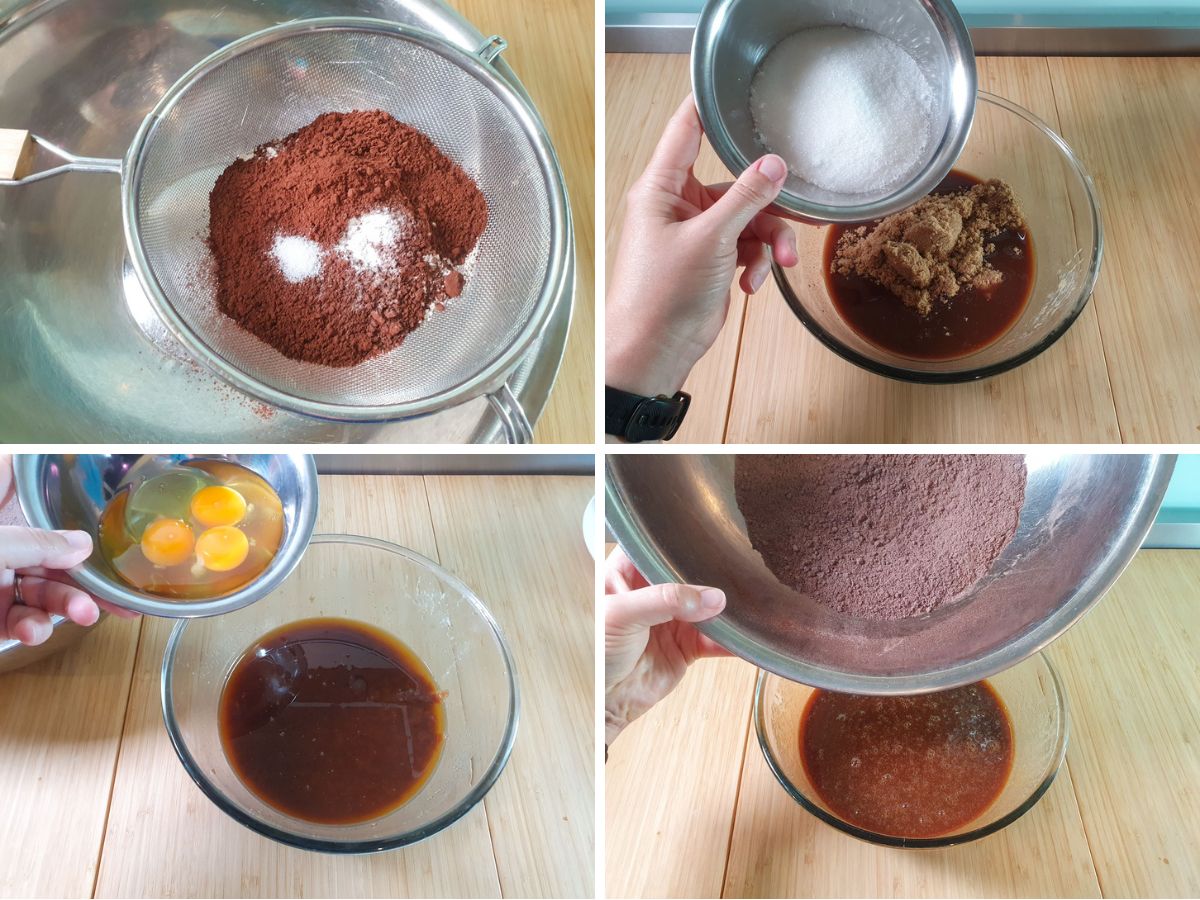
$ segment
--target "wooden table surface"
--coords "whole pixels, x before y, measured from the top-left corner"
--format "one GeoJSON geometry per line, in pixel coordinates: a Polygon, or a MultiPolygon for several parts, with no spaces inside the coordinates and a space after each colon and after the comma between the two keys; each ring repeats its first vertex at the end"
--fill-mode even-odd
{"type": "Polygon", "coordinates": [[[158,673],[171,621],[108,619],[74,648],[0,678],[0,846],[8,848],[6,865],[0,868],[0,895],[21,897],[472,896],[592,896],[594,889],[594,569],[579,532],[582,513],[594,487],[591,477],[445,477],[324,476],[317,531],[361,533],[392,541],[437,560],[478,592],[499,621],[514,654],[522,695],[521,719],[512,758],[485,801],[449,828],[419,845],[373,856],[341,857],[296,851],[258,836],[218,811],[185,774],[163,729],[158,673]]]}
{"type": "Polygon", "coordinates": [[[1064,682],[1071,721],[1067,760],[1049,791],[1031,811],[1004,830],[973,843],[942,850],[895,850],[860,842],[818,821],[789,798],[768,770],[749,717],[756,669],[739,659],[710,660],[695,664],[677,690],[614,741],[606,768],[606,891],[612,897],[819,897],[823,896],[1002,897],[1197,896],[1200,888],[1200,708],[1200,551],[1141,551],[1108,596],[1047,651],[1064,682]]]}
{"type": "MultiPolygon", "coordinates": [[[[1193,442],[1200,439],[1200,323],[1200,255],[1193,246],[1200,229],[1200,168],[1193,163],[1200,134],[1200,58],[979,58],[980,86],[1030,109],[1064,137],[1093,176],[1100,196],[1106,235],[1103,269],[1092,301],[1065,337],[1041,356],[1012,372],[976,384],[933,387],[900,383],[867,373],[838,357],[813,338],[785,304],[772,280],[750,303],[735,289],[727,328],[687,382],[694,402],[676,442],[786,443],[919,442],[1193,442]]],[[[686,55],[609,55],[607,59],[606,168],[607,247],[614,248],[624,214],[624,195],[645,164],[666,120],[689,90],[686,55]]],[[[696,175],[709,182],[729,180],[728,173],[706,145],[696,175]]]]}
{"type": "Polygon", "coordinates": [[[592,0],[448,0],[484,34],[501,34],[510,45],[503,55],[524,84],[546,124],[565,175],[576,231],[576,295],[571,327],[562,367],[545,411],[534,432],[538,443],[593,443],[595,432],[594,404],[595,366],[595,143],[594,134],[595,98],[595,9],[592,0]]]}

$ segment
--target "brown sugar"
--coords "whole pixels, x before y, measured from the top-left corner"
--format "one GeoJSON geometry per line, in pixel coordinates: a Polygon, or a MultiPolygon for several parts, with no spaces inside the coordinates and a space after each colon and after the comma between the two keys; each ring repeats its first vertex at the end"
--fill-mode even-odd
{"type": "Polygon", "coordinates": [[[1027,227],[1019,204],[1009,184],[994,178],[959,192],[929,195],[907,209],[887,217],[873,227],[861,226],[846,232],[838,242],[832,265],[832,274],[861,276],[876,282],[923,315],[929,315],[935,302],[948,302],[964,289],[985,290],[1000,283],[1002,275],[986,258],[996,250],[990,239],[1007,230],[1024,231],[1027,227]]]}

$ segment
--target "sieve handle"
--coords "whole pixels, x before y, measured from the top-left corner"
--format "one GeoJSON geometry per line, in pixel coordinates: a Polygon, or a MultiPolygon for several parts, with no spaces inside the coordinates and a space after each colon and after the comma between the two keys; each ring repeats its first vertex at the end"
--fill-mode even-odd
{"type": "Polygon", "coordinates": [[[476,49],[475,54],[485,63],[490,64],[503,52],[507,49],[508,45],[507,41],[499,35],[493,35],[486,40],[476,49]]]}
{"type": "Polygon", "coordinates": [[[523,408],[506,381],[497,390],[487,393],[487,399],[498,416],[507,444],[528,444],[533,442],[532,426],[523,408]]]}
{"type": "Polygon", "coordinates": [[[122,160],[77,156],[26,130],[0,129],[0,185],[17,185],[31,183],[73,171],[90,172],[106,172],[120,175],[122,169],[122,160]],[[65,164],[32,173],[35,149],[38,145],[63,160],[65,164]]]}

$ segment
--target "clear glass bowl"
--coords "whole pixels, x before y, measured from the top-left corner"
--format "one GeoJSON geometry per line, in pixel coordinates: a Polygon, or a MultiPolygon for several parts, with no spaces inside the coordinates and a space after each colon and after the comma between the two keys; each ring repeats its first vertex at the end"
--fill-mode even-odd
{"type": "Polygon", "coordinates": [[[1003,701],[1012,727],[1014,757],[1011,774],[1000,795],[979,817],[956,831],[934,838],[904,838],[867,831],[840,818],[823,803],[810,783],[800,757],[800,727],[802,713],[815,689],[760,670],[753,704],[756,732],[767,764],[786,791],[809,812],[827,824],[859,839],[887,846],[913,848],[946,847],[979,839],[1006,827],[1032,808],[1050,787],[1065,757],[1068,734],[1068,715],[1064,692],[1059,678],[1042,653],[985,680],[1003,701]]]}
{"type": "Polygon", "coordinates": [[[857,334],[840,315],[829,298],[824,271],[824,247],[830,226],[796,225],[800,263],[791,269],[773,268],[784,298],[801,322],[825,345],[850,362],[875,373],[902,380],[926,383],[951,383],[978,380],[1010,370],[1036,357],[1061,337],[1085,308],[1099,275],[1103,243],[1099,206],[1092,180],[1065,141],[1030,112],[996,95],[979,92],[971,133],[955,168],[982,179],[999,178],[1011,184],[1028,221],[1035,253],[1035,282],[1023,314],[999,340],[975,352],[952,360],[917,360],[880,348],[857,334]]]}
{"type": "Polygon", "coordinates": [[[421,840],[452,824],[481,800],[497,779],[511,753],[518,720],[518,692],[511,656],[496,621],[472,591],[449,572],[417,553],[384,541],[349,535],[314,535],[299,565],[276,591],[253,605],[225,615],[178,622],[169,638],[162,667],[162,701],[166,728],[182,764],[204,793],[225,813],[260,834],[292,846],[331,853],[366,853],[398,848],[421,840]],[[445,694],[445,736],[441,757],[428,781],[413,798],[387,815],[368,822],[349,825],[324,825],[296,819],[271,807],[248,790],[227,761],[218,733],[218,707],[225,680],[242,653],[261,635],[288,622],[322,616],[342,617],[361,621],[398,636],[426,665],[445,694]]]}

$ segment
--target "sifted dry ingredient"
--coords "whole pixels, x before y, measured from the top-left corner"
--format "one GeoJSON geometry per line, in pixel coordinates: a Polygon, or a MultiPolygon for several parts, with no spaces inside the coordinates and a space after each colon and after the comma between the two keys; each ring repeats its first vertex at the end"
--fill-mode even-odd
{"type": "Polygon", "coordinates": [[[1021,208],[1009,184],[994,178],[961,191],[931,194],[907,209],[887,217],[874,226],[860,226],[841,235],[835,251],[831,270],[834,275],[859,275],[876,282],[923,315],[933,312],[934,304],[950,302],[962,290],[985,291],[998,285],[1003,278],[999,270],[986,258],[997,250],[993,238],[1005,231],[1025,232],[1027,228],[1021,208]]]}
{"type": "Polygon", "coordinates": [[[957,598],[984,576],[1016,532],[1026,486],[1024,458],[1011,455],[739,455],[734,476],[737,503],[746,523],[750,542],[779,581],[846,616],[889,621],[926,614],[957,598]]]}
{"type": "Polygon", "coordinates": [[[219,177],[210,195],[209,245],[214,257],[217,305],[223,313],[289,358],[331,366],[348,367],[396,348],[425,319],[430,309],[461,293],[465,274],[460,270],[488,223],[487,202],[473,179],[420,131],[379,110],[325,114],[277,143],[260,146],[250,158],[235,161],[219,177]]]}

